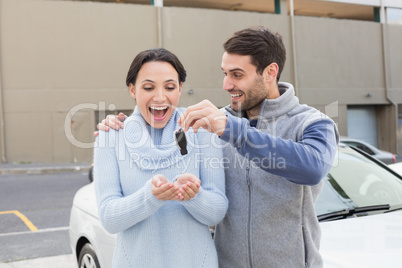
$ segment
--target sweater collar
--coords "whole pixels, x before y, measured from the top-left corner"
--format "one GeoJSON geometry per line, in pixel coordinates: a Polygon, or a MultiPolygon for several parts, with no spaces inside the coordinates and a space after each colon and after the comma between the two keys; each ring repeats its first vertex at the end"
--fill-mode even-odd
{"type": "MultiPolygon", "coordinates": [[[[125,120],[125,126],[124,130],[125,138],[125,144],[130,156],[132,163],[136,163],[139,168],[143,170],[155,170],[172,166],[182,160],[184,156],[181,155],[179,148],[178,148],[174,139],[174,131],[179,128],[177,121],[180,115],[183,111],[178,108],[173,112],[171,118],[163,129],[156,129],[149,126],[142,116],[138,108],[136,107],[132,115],[125,120]]],[[[188,146],[188,153],[192,152],[192,148],[188,146]]],[[[190,136],[186,133],[187,138],[190,136]]]]}
{"type": "MultiPolygon", "coordinates": [[[[292,84],[283,82],[278,82],[278,88],[280,95],[277,99],[265,99],[262,103],[261,108],[260,106],[259,116],[263,116],[264,118],[268,116],[274,118],[282,115],[287,113],[297,106],[300,100],[295,96],[294,88],[292,84]]],[[[231,109],[230,105],[224,108],[231,114],[238,117],[246,117],[245,112],[239,113],[231,109]]]]}

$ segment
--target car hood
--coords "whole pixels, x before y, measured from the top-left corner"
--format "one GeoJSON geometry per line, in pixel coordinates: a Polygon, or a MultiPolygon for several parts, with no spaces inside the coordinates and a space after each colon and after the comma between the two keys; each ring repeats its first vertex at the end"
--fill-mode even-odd
{"type": "Polygon", "coordinates": [[[86,185],[79,189],[75,195],[73,202],[73,205],[91,215],[96,218],[99,218],[98,214],[97,201],[95,193],[94,184],[95,183],[91,183],[87,185],[86,185]]]}
{"type": "Polygon", "coordinates": [[[320,223],[322,234],[320,251],[324,259],[324,268],[372,268],[385,267],[389,268],[402,266],[402,210],[392,212],[343,220],[320,223]]]}

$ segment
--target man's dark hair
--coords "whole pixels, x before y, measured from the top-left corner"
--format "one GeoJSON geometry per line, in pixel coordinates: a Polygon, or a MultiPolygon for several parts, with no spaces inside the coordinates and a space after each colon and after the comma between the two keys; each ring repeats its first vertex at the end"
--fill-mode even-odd
{"type": "Polygon", "coordinates": [[[179,83],[185,82],[186,76],[186,71],[177,56],[171,52],[163,48],[155,48],[140,52],[134,59],[129,69],[126,79],[126,84],[128,87],[130,83],[135,84],[137,77],[138,73],[143,65],[148,62],[155,61],[166,62],[170,64],[174,67],[178,74],[179,83]]]}
{"type": "Polygon", "coordinates": [[[261,74],[266,67],[272,63],[277,63],[279,67],[277,78],[278,82],[286,60],[286,50],[282,40],[282,36],[280,34],[271,32],[270,30],[262,26],[258,27],[254,27],[248,28],[235,32],[223,45],[225,51],[230,54],[247,55],[251,55],[251,63],[257,67],[257,72],[261,74]]]}

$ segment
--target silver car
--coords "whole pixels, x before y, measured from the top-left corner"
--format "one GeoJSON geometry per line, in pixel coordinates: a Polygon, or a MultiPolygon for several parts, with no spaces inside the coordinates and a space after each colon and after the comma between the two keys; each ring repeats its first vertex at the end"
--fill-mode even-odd
{"type": "MultiPolygon", "coordinates": [[[[360,267],[369,268],[388,267],[386,268],[401,267],[402,259],[402,177],[383,164],[357,149],[341,144],[332,169],[324,179],[322,191],[316,203],[316,211],[322,230],[322,235],[320,251],[324,259],[324,268],[353,268],[360,267]]],[[[112,260],[115,236],[108,234],[101,225],[99,220],[93,183],[90,183],[79,190],[75,196],[71,212],[70,225],[70,242],[73,253],[76,258],[80,268],[112,267],[112,260]]]]}
{"type": "Polygon", "coordinates": [[[397,163],[396,162],[396,157],[393,153],[382,150],[381,150],[370,144],[364,141],[347,137],[340,137],[340,142],[347,144],[350,146],[356,147],[372,156],[377,159],[387,164],[397,163]]]}

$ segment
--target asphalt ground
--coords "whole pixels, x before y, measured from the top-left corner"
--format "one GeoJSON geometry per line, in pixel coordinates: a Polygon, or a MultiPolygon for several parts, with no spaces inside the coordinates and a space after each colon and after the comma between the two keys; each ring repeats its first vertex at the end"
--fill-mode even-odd
{"type": "MultiPolygon", "coordinates": [[[[46,174],[50,173],[73,172],[88,172],[91,165],[91,163],[63,163],[59,164],[21,163],[16,163],[8,164],[0,163],[0,175],[25,174],[46,174]]],[[[0,268],[55,268],[53,267],[62,268],[77,268],[77,264],[72,254],[67,255],[53,256],[49,257],[37,258],[25,260],[2,263],[0,263],[0,268]]],[[[15,218],[10,212],[9,215],[3,215],[5,220],[15,218]]],[[[62,231],[66,231],[55,228],[54,233],[56,235],[62,231]]],[[[29,229],[29,220],[25,222],[25,223],[29,229]]],[[[18,229],[18,225],[13,225],[11,226],[18,229]]],[[[35,228],[35,226],[31,226],[31,228],[35,228]]]]}

